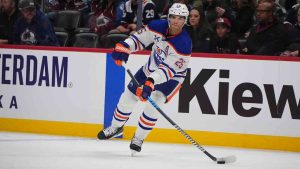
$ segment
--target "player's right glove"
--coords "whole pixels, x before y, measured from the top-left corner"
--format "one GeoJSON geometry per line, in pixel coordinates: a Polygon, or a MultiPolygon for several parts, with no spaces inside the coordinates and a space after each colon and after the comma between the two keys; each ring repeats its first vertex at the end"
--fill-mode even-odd
{"type": "Polygon", "coordinates": [[[151,94],[154,89],[154,85],[153,83],[154,83],[152,79],[147,79],[145,83],[143,83],[145,84],[141,86],[136,89],[136,97],[137,95],[142,102],[143,100],[143,102],[148,100],[148,98],[151,94]]]}
{"type": "Polygon", "coordinates": [[[117,65],[120,66],[122,66],[122,62],[126,62],[125,63],[129,60],[128,59],[130,52],[131,52],[128,44],[124,42],[121,42],[117,43],[115,47],[113,52],[112,53],[112,57],[117,65]]]}

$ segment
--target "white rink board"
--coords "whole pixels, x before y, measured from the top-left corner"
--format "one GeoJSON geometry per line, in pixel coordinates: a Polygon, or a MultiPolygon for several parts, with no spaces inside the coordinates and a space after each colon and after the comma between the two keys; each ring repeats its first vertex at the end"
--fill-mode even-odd
{"type": "MultiPolygon", "coordinates": [[[[194,97],[190,103],[190,108],[189,113],[178,113],[178,93],[171,102],[162,108],[166,114],[170,116],[179,126],[187,130],[195,130],[250,134],[283,136],[300,137],[300,132],[299,130],[300,126],[299,119],[292,119],[289,105],[287,102],[281,118],[272,118],[265,93],[264,84],[271,84],[274,86],[276,102],[277,103],[283,85],[292,85],[295,93],[296,101],[298,105],[300,94],[300,79],[294,77],[295,73],[300,71],[300,62],[265,60],[232,59],[215,58],[192,57],[189,67],[191,68],[191,84],[202,69],[217,69],[210,79],[206,82],[204,86],[214,109],[217,114],[218,110],[218,100],[219,82],[229,82],[228,115],[219,115],[203,114],[201,110],[196,97],[194,97]],[[262,104],[252,103],[243,103],[243,108],[248,109],[255,107],[262,109],[256,116],[250,117],[243,117],[237,114],[233,108],[232,103],[232,94],[236,87],[242,83],[252,83],[260,88],[262,95],[262,104]],[[219,79],[219,69],[225,69],[230,71],[230,75],[229,79],[219,79]]],[[[128,66],[134,72],[147,61],[147,57],[143,55],[131,56],[128,66]]],[[[174,128],[162,116],[158,121],[156,127],[163,128],[174,128]]],[[[128,121],[128,125],[135,126],[139,113],[139,111],[128,121]]],[[[243,96],[252,96],[251,92],[245,91],[243,96]]],[[[127,75],[126,84],[130,80],[127,75]]]]}
{"type": "MultiPolygon", "coordinates": [[[[26,64],[26,57],[28,54],[36,57],[38,65],[37,67],[38,77],[41,69],[42,56],[47,56],[49,75],[51,80],[52,69],[52,57],[57,55],[60,66],[62,62],[62,57],[67,57],[68,61],[67,74],[67,87],[46,87],[44,80],[41,87],[37,84],[32,86],[28,85],[19,85],[19,81],[17,81],[17,85],[12,85],[0,84],[0,95],[4,95],[1,101],[3,107],[0,111],[0,117],[5,118],[30,119],[37,120],[62,121],[71,122],[94,123],[100,124],[103,123],[104,102],[105,94],[105,82],[106,60],[106,53],[86,52],[55,51],[47,50],[35,50],[13,49],[1,49],[1,54],[3,59],[3,54],[18,54],[23,56],[26,64]],[[11,103],[12,96],[16,97],[17,104],[18,108],[15,107],[9,108],[11,103]]],[[[6,66],[8,66],[10,70],[5,71],[6,80],[12,80],[13,58],[9,59],[6,59],[6,66]]],[[[24,65],[24,71],[22,71],[23,80],[25,79],[26,69],[24,65]]]]}

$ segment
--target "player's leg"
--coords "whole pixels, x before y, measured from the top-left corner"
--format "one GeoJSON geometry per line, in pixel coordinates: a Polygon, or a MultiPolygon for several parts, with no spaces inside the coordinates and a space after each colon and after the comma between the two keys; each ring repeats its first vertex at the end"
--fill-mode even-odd
{"type": "MultiPolygon", "coordinates": [[[[144,111],[140,116],[136,132],[131,142],[130,147],[133,150],[138,152],[141,151],[141,148],[143,141],[148,135],[155,125],[159,116],[159,113],[148,101],[145,107],[144,111]]],[[[181,85],[177,82],[179,81],[171,80],[167,82],[162,84],[160,84],[155,86],[155,90],[151,95],[152,101],[153,99],[158,106],[162,106],[164,103],[169,101],[178,91],[181,85]]]]}
{"type": "Polygon", "coordinates": [[[123,132],[123,125],[125,124],[129,117],[135,105],[137,104],[138,100],[136,96],[132,94],[129,90],[125,90],[121,96],[113,115],[111,126],[108,127],[104,129],[98,134],[98,138],[102,140],[103,139],[109,139],[113,137],[116,137],[122,134],[123,132]]]}
{"type": "MultiPolygon", "coordinates": [[[[134,136],[131,141],[130,148],[131,149],[135,151],[140,152],[143,141],[156,124],[158,117],[159,114],[153,106],[148,102],[147,102],[143,112],[140,116],[139,119],[137,129],[134,136]]],[[[165,98],[164,94],[159,91],[155,91],[151,94],[151,98],[160,106],[165,102],[165,98]]]]}
{"type": "MultiPolygon", "coordinates": [[[[111,126],[108,127],[99,132],[98,137],[100,139],[109,139],[113,137],[117,137],[123,133],[123,127],[124,125],[127,121],[133,109],[136,105],[138,103],[138,99],[135,94],[134,94],[137,87],[131,82],[130,81],[127,88],[122,94],[113,115],[111,126]]],[[[135,75],[136,79],[140,82],[144,82],[146,78],[145,74],[143,72],[141,68],[135,75]]]]}

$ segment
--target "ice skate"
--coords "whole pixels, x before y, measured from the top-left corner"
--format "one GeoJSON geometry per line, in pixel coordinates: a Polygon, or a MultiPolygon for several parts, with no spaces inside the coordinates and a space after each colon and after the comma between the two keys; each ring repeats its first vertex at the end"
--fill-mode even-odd
{"type": "Polygon", "coordinates": [[[143,143],[143,140],[140,139],[134,136],[131,141],[130,146],[131,151],[132,149],[131,156],[134,156],[136,153],[141,151],[141,147],[143,143]]]}
{"type": "Polygon", "coordinates": [[[117,137],[123,134],[123,126],[121,127],[114,127],[110,126],[106,128],[99,132],[97,137],[101,140],[104,140],[109,139],[115,137],[117,137]]]}

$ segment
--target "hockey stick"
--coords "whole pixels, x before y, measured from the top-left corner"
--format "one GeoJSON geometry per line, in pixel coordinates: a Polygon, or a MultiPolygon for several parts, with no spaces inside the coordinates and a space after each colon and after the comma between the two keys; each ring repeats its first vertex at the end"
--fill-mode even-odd
{"type": "MultiPolygon", "coordinates": [[[[148,96],[148,101],[162,116],[176,128],[179,132],[195,146],[199,149],[212,160],[216,162],[219,164],[232,163],[236,161],[236,157],[232,155],[232,156],[223,157],[221,158],[217,158],[208,152],[190,136],[182,129],[170,118],[162,111],[158,105],[154,102],[150,96],[148,96]]],[[[139,83],[131,72],[130,69],[126,68],[126,66],[124,63],[123,66],[126,70],[129,75],[135,84],[135,85],[140,86],[140,84],[139,83]]]]}

